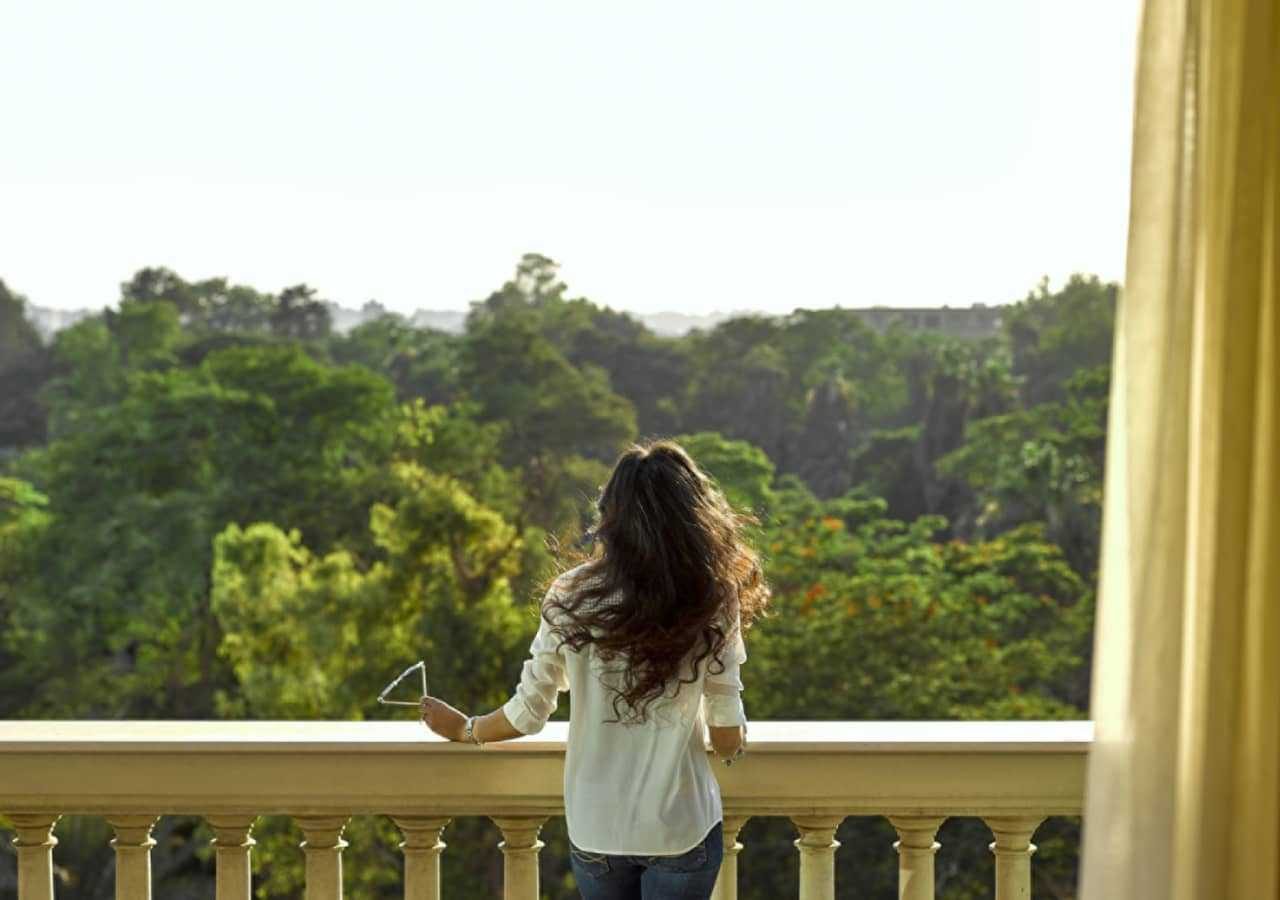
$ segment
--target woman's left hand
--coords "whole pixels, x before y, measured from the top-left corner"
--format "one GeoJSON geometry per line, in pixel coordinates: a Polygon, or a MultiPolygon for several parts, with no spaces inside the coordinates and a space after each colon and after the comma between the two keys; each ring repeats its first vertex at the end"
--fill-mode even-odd
{"type": "Polygon", "coordinates": [[[436,734],[451,741],[461,741],[466,718],[465,714],[438,698],[428,696],[421,699],[420,716],[422,722],[436,734]]]}

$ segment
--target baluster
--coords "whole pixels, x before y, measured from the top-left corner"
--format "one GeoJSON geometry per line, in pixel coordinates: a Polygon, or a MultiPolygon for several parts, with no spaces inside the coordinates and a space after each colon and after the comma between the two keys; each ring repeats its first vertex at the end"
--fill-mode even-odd
{"type": "Polygon", "coordinates": [[[11,840],[17,851],[18,883],[18,900],[53,900],[52,851],[59,841],[52,835],[52,829],[60,816],[46,813],[21,813],[8,816],[15,825],[16,837],[11,840]]]}
{"type": "Polygon", "coordinates": [[[440,839],[443,830],[451,820],[443,817],[392,817],[405,839],[399,845],[405,859],[405,875],[404,892],[405,900],[440,900],[440,855],[447,845],[440,839]]]}
{"type": "Polygon", "coordinates": [[[724,813],[723,820],[724,856],[713,893],[713,900],[737,900],[737,857],[744,845],[736,840],[742,828],[750,817],[746,815],[724,813]]]}
{"type": "Polygon", "coordinates": [[[498,844],[504,855],[504,900],[538,900],[540,894],[538,852],[545,844],[536,837],[547,816],[534,817],[490,817],[503,832],[504,840],[498,844]]]}
{"type": "Polygon", "coordinates": [[[898,895],[901,900],[933,900],[935,892],[934,857],[940,845],[935,839],[937,831],[944,822],[942,817],[896,815],[888,818],[900,837],[894,846],[899,856],[899,886],[898,895]]]}
{"type": "Polygon", "coordinates": [[[835,900],[834,860],[835,852],[841,844],[834,837],[837,828],[844,817],[828,815],[792,815],[791,820],[800,832],[801,836],[793,842],[800,852],[800,877],[799,900],[835,900]]]}
{"type": "Polygon", "coordinates": [[[160,817],[153,815],[117,815],[106,818],[117,835],[110,842],[116,854],[115,900],[151,900],[151,889],[150,851],[156,842],[151,836],[151,830],[160,817]]]}
{"type": "Polygon", "coordinates": [[[205,820],[215,831],[215,837],[211,844],[215,847],[216,866],[216,900],[251,900],[251,849],[257,842],[249,835],[257,817],[249,814],[205,815],[205,820]]]}
{"type": "Polygon", "coordinates": [[[996,839],[988,846],[995,856],[995,900],[1028,900],[1031,896],[1031,857],[1037,848],[1030,841],[1035,830],[1044,821],[1043,817],[1011,816],[992,816],[983,818],[996,839]]]}
{"type": "Polygon", "coordinates": [[[300,846],[306,854],[305,873],[305,900],[342,900],[343,891],[342,874],[342,851],[348,844],[341,836],[349,817],[345,816],[294,816],[302,829],[305,839],[300,846]]]}

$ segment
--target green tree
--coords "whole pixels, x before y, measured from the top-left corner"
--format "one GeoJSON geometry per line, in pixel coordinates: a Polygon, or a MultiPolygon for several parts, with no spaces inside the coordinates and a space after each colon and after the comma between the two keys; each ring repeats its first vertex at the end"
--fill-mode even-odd
{"type": "Polygon", "coordinates": [[[75,431],[83,420],[91,418],[99,411],[119,402],[125,390],[126,377],[119,350],[103,317],[99,315],[87,318],[57,333],[50,348],[55,373],[43,390],[49,410],[48,437],[55,441],[64,435],[75,431]]]}
{"type": "Polygon", "coordinates": [[[0,477],[0,718],[12,718],[16,713],[29,686],[21,680],[17,662],[22,649],[15,637],[12,621],[19,594],[27,589],[27,579],[36,564],[35,548],[39,545],[49,521],[47,512],[48,498],[28,483],[17,479],[0,477]]]}
{"type": "Polygon", "coordinates": [[[483,419],[503,425],[503,463],[520,471],[524,492],[521,519],[554,532],[573,527],[591,501],[608,470],[607,464],[636,434],[635,414],[629,403],[610,390],[607,375],[598,368],[577,369],[539,333],[527,316],[517,313],[494,318],[469,330],[460,354],[462,378],[483,419]]]}
{"type": "Polygon", "coordinates": [[[0,461],[12,451],[44,442],[46,429],[46,413],[39,400],[39,393],[51,375],[51,358],[38,333],[26,316],[26,298],[13,292],[0,279],[0,461]]]}
{"type": "Polygon", "coordinates": [[[169,300],[139,301],[126,298],[121,301],[118,310],[104,310],[104,322],[113,339],[120,365],[127,369],[162,369],[176,364],[176,352],[182,340],[181,327],[177,308],[169,300]]]}
{"type": "Polygon", "coordinates": [[[852,487],[853,473],[851,450],[863,422],[858,409],[856,385],[839,375],[833,375],[807,392],[804,417],[793,458],[796,471],[813,491],[824,498],[843,495],[852,487]]]}
{"type": "Polygon", "coordinates": [[[749,511],[761,518],[769,516],[776,499],[773,484],[775,472],[773,464],[762,450],[744,441],[729,440],[713,431],[681,435],[675,438],[689,453],[699,466],[715,480],[731,504],[737,509],[749,511]]]}
{"type": "Polygon", "coordinates": [[[390,379],[395,384],[399,399],[420,398],[431,404],[447,404],[458,398],[461,393],[458,370],[460,338],[436,330],[413,327],[400,316],[386,315],[357,326],[346,335],[336,335],[331,338],[329,346],[332,358],[339,363],[358,363],[390,379]]]}
{"type": "Polygon", "coordinates": [[[4,282],[0,279],[0,371],[39,351],[43,345],[38,333],[26,316],[26,297],[11,291],[4,282]]]}
{"type": "Polygon", "coordinates": [[[952,523],[970,522],[973,497],[967,483],[939,470],[939,461],[964,443],[970,423],[980,416],[1005,412],[1016,403],[1017,380],[1010,371],[1008,356],[999,345],[960,340],[931,334],[905,336],[895,333],[890,336],[899,346],[907,382],[908,404],[895,420],[906,423],[874,429],[852,456],[853,480],[865,495],[884,497],[889,503],[889,513],[895,518],[909,520],[925,515],[941,515],[952,523]]]}
{"type": "Polygon", "coordinates": [[[780,325],[773,318],[754,316],[727,320],[707,334],[693,333],[689,338],[691,354],[699,363],[689,386],[684,427],[690,430],[716,431],[730,438],[744,440],[761,448],[773,461],[785,463],[796,416],[788,387],[790,378],[786,357],[779,346],[780,325]]]}
{"type": "Polygon", "coordinates": [[[50,521],[13,614],[14,637],[24,652],[18,665],[33,686],[23,712],[36,718],[56,710],[62,715],[196,718],[210,714],[212,692],[227,680],[215,657],[218,635],[208,606],[212,537],[228,522],[272,519],[287,528],[304,527],[312,545],[325,551],[354,531],[363,532],[363,516],[394,438],[394,407],[389,384],[361,368],[324,368],[296,349],[241,349],[212,354],[196,369],[129,373],[123,400],[82,414],[72,431],[22,462],[32,481],[49,494],[50,521]],[[116,688],[107,694],[92,687],[110,678],[116,688]]]}
{"type": "Polygon", "coordinates": [[[945,475],[965,481],[976,498],[969,521],[963,523],[963,532],[979,535],[996,535],[1021,522],[1043,522],[1048,538],[1061,547],[1077,572],[1092,580],[1096,575],[1100,537],[1109,381],[1108,366],[1080,370],[1066,383],[1062,402],[1048,402],[979,420],[971,425],[964,444],[939,461],[938,468],[945,475]]]}
{"type": "Polygon", "coordinates": [[[121,285],[121,299],[146,302],[167,301],[178,310],[182,325],[195,333],[214,332],[264,333],[269,330],[272,315],[277,305],[275,298],[246,286],[229,284],[227,278],[212,278],[190,284],[169,269],[152,267],[139,270],[132,278],[121,285]]]}
{"type": "Polygon", "coordinates": [[[1004,328],[1013,354],[1014,372],[1024,378],[1023,397],[1027,406],[1063,399],[1066,384],[1075,371],[1109,364],[1112,352],[1115,311],[1119,289],[1118,284],[1102,282],[1097,276],[1073,274],[1061,291],[1049,292],[1046,278],[1021,302],[1010,307],[1004,319],[1004,328]]]}
{"type": "Polygon", "coordinates": [[[120,284],[120,298],[144,302],[164,301],[172,304],[179,312],[182,321],[186,324],[192,324],[203,319],[209,305],[208,295],[210,282],[190,284],[172,271],[163,267],[147,267],[138,271],[127,281],[120,284]]]}
{"type": "MultiPolygon", "coordinates": [[[[382,685],[414,659],[426,659],[430,690],[469,710],[491,709],[505,702],[519,674],[513,669],[537,627],[536,608],[518,606],[510,587],[522,561],[518,533],[497,514],[475,501],[457,480],[408,462],[393,466],[401,496],[392,504],[377,504],[371,509],[369,531],[383,558],[366,567],[342,549],[320,556],[306,549],[297,530],[287,534],[269,523],[229,527],[216,539],[213,572],[213,608],[223,635],[219,651],[236,673],[235,687],[218,694],[218,712],[224,716],[242,718],[357,720],[395,715],[373,701],[382,685]]],[[[357,818],[349,827],[349,868],[357,896],[398,896],[400,872],[384,864],[379,848],[391,846],[399,837],[386,819],[357,818]]],[[[296,897],[304,887],[294,824],[275,818],[264,821],[255,834],[265,870],[260,889],[272,897],[296,897]]],[[[483,894],[487,867],[480,854],[474,854],[452,890],[469,895],[483,894]]]]}
{"type": "Polygon", "coordinates": [[[303,283],[283,290],[275,301],[275,307],[271,310],[268,319],[271,332],[276,336],[301,340],[309,340],[327,337],[331,333],[332,319],[329,308],[323,301],[316,299],[316,291],[303,283]]]}
{"type": "Polygon", "coordinates": [[[666,434],[679,429],[682,396],[693,367],[687,342],[655,335],[632,315],[597,305],[585,298],[568,298],[568,288],[560,277],[558,263],[544,255],[526,253],[518,263],[514,277],[483,301],[473,304],[467,320],[468,332],[476,332],[499,320],[518,319],[541,334],[571,365],[581,370],[598,369],[607,374],[611,389],[633,405],[639,431],[645,435],[666,434]]]}

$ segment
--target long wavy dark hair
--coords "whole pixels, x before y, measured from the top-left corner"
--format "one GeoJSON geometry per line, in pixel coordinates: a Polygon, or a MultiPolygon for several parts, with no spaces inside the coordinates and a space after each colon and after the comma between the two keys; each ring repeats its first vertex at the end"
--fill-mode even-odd
{"type": "Polygon", "coordinates": [[[602,661],[620,659],[621,687],[614,689],[614,722],[646,722],[650,703],[666,694],[667,686],[695,682],[698,664],[711,655],[716,673],[725,671],[722,654],[737,614],[744,632],[767,609],[770,593],[757,555],[744,538],[744,527],[758,522],[752,514],[733,509],[717,486],[675,441],[661,440],[634,445],[621,454],[597,502],[591,552],[571,554],[582,565],[550,595],[543,612],[559,640],[576,651],[592,643],[602,661]],[[555,621],[547,614],[554,608],[564,614],[555,621]]]}

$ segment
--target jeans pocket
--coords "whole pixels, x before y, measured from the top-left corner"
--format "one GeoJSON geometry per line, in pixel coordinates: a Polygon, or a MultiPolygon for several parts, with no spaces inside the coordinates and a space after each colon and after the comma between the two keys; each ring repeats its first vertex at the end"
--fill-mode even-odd
{"type": "Polygon", "coordinates": [[[570,843],[569,850],[573,867],[579,869],[583,874],[593,877],[599,877],[607,874],[610,870],[608,855],[583,850],[570,843]]]}
{"type": "Polygon", "coordinates": [[[672,856],[653,856],[649,858],[650,865],[654,868],[672,872],[696,872],[705,868],[708,860],[708,853],[705,840],[685,853],[672,856]]]}

